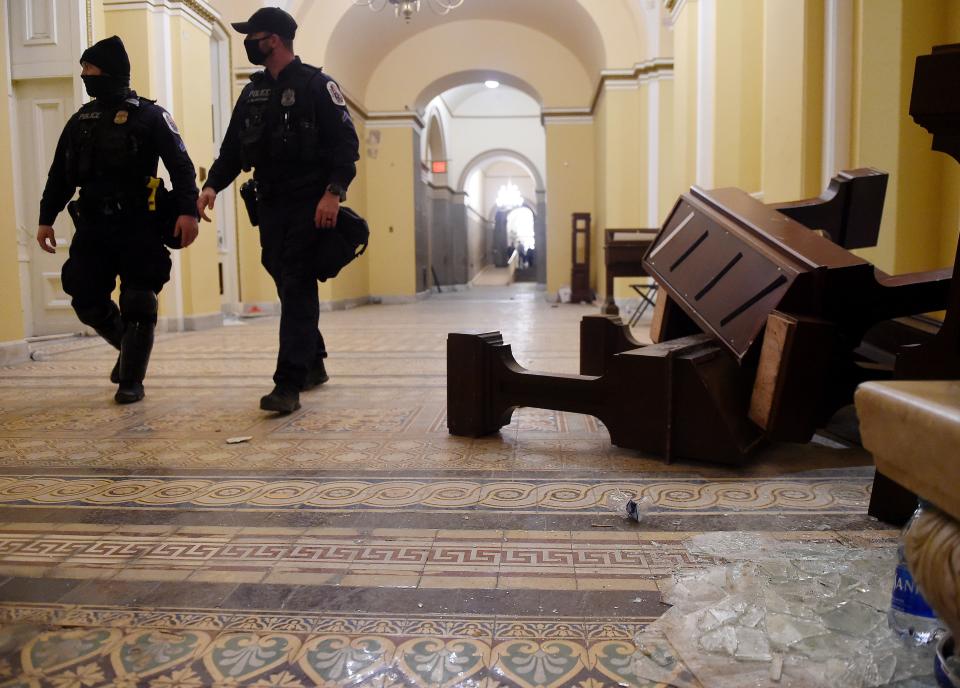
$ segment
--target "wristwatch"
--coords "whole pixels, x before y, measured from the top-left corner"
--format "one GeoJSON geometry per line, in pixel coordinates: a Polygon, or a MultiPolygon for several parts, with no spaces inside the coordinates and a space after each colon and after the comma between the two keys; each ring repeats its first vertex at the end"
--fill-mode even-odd
{"type": "Polygon", "coordinates": [[[344,202],[347,199],[346,190],[343,186],[335,183],[327,184],[326,192],[339,196],[340,202],[344,202]]]}

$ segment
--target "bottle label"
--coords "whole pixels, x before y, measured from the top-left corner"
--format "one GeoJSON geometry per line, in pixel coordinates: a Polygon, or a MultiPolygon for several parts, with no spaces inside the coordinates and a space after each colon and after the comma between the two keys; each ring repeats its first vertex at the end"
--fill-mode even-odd
{"type": "Polygon", "coordinates": [[[891,605],[896,611],[920,617],[935,618],[935,614],[923,597],[906,564],[900,563],[896,570],[896,576],[892,596],[891,605]]]}

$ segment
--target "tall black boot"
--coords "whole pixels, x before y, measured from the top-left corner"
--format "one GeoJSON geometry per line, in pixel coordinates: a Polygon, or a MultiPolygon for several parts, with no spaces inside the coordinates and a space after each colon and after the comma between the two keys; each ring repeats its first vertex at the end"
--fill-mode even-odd
{"type": "Polygon", "coordinates": [[[117,403],[124,404],[137,402],[144,397],[143,383],[153,345],[157,311],[157,295],[151,291],[135,289],[121,291],[120,306],[125,325],[118,368],[119,387],[114,399],[117,403]]]}
{"type": "MultiPolygon", "coordinates": [[[[113,301],[109,300],[95,306],[87,306],[74,302],[74,309],[80,321],[91,327],[112,346],[119,351],[121,347],[124,329],[119,308],[113,301]]],[[[119,355],[110,375],[110,380],[115,384],[119,383],[119,355]]]]}
{"type": "Polygon", "coordinates": [[[119,364],[119,388],[115,395],[115,401],[120,404],[134,403],[143,399],[145,393],[143,383],[154,341],[155,324],[147,322],[129,322],[123,335],[119,364]]]}

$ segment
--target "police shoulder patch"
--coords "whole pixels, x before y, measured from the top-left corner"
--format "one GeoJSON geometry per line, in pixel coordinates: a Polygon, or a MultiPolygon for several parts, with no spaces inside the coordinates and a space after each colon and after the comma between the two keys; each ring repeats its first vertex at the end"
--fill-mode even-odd
{"type": "Polygon", "coordinates": [[[337,106],[346,107],[346,101],[336,82],[332,81],[327,81],[327,89],[331,97],[331,99],[337,106]]]}
{"type": "Polygon", "coordinates": [[[180,135],[178,128],[171,114],[164,110],[163,113],[163,118],[167,125],[170,130],[175,134],[180,135]]]}

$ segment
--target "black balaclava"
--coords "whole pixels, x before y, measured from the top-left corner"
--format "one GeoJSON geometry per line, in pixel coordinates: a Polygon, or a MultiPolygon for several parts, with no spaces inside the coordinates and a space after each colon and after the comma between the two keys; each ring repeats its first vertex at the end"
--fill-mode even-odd
{"type": "Polygon", "coordinates": [[[81,63],[86,62],[96,66],[102,70],[103,74],[82,76],[86,91],[91,97],[109,99],[121,97],[128,91],[130,76],[130,63],[126,50],[119,36],[112,36],[96,43],[83,52],[80,59],[81,63]]]}

